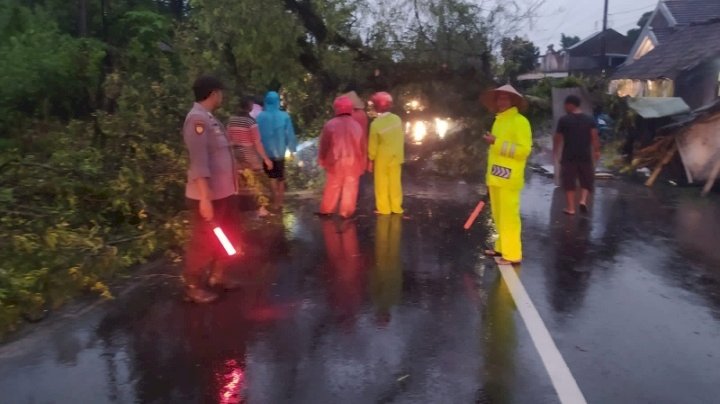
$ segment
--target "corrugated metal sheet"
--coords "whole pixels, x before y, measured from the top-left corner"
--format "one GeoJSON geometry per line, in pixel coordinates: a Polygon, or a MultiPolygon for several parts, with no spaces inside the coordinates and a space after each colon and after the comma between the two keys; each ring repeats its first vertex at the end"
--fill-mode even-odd
{"type": "Polygon", "coordinates": [[[669,97],[665,98],[655,97],[641,97],[639,98],[632,98],[628,100],[628,106],[636,112],[642,117],[646,119],[659,118],[688,113],[692,110],[690,108],[681,97],[669,97]]]}
{"type": "Polygon", "coordinates": [[[678,149],[690,183],[702,183],[711,179],[713,171],[720,163],[720,99],[714,103],[704,108],[694,111],[691,117],[681,122],[662,129],[665,134],[675,136],[678,149]]]}
{"type": "Polygon", "coordinates": [[[706,181],[711,177],[711,173],[716,164],[720,161],[720,113],[709,118],[704,121],[693,124],[676,138],[679,152],[681,156],[690,183],[702,183],[706,181]]]}

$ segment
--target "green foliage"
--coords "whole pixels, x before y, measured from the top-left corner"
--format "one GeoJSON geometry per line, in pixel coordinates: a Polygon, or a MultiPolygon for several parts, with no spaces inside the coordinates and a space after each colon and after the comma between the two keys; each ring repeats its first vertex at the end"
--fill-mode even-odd
{"type": "Polygon", "coordinates": [[[32,23],[0,45],[2,55],[10,55],[15,65],[5,58],[0,59],[1,107],[10,112],[5,123],[13,129],[0,155],[0,334],[15,327],[21,317],[32,320],[77,294],[89,292],[110,298],[111,294],[105,282],[117,272],[142,262],[153,253],[180,245],[184,238],[183,209],[186,160],[180,134],[181,119],[191,101],[187,83],[189,79],[177,64],[175,54],[158,52],[156,42],[172,39],[172,25],[166,17],[149,11],[127,12],[124,17],[127,30],[123,49],[115,60],[116,69],[102,79],[100,65],[105,54],[101,43],[93,39],[79,39],[63,33],[40,13],[22,10],[32,23]],[[88,116],[63,123],[62,118],[84,115],[89,108],[88,116]],[[20,100],[32,101],[26,110],[20,100]],[[97,108],[101,105],[110,106],[112,112],[97,108]]]}
{"type": "Polygon", "coordinates": [[[68,118],[75,116],[79,112],[90,111],[97,104],[96,94],[101,82],[100,62],[105,54],[101,43],[91,39],[77,39],[65,34],[60,33],[54,23],[42,13],[32,13],[27,9],[17,7],[8,13],[14,15],[14,19],[1,21],[0,30],[7,35],[0,39],[0,112],[0,133],[12,132],[22,128],[33,118],[44,119],[54,116],[68,118]]]}
{"type": "MultiPolygon", "coordinates": [[[[299,51],[296,38],[301,35],[302,30],[296,18],[285,11],[282,2],[267,2],[220,0],[195,0],[191,2],[194,8],[193,22],[201,38],[186,38],[194,42],[194,46],[182,46],[187,52],[185,62],[190,66],[195,66],[199,68],[224,69],[228,77],[234,81],[231,88],[239,90],[255,89],[264,91],[273,80],[278,80],[282,83],[302,75],[302,69],[297,62],[299,51]],[[208,65],[194,63],[188,59],[201,60],[208,65]]],[[[191,73],[199,74],[200,70],[191,73]]]]}
{"type": "Polygon", "coordinates": [[[502,75],[506,82],[515,82],[518,75],[529,72],[535,69],[539,55],[539,49],[531,42],[517,36],[513,38],[504,38],[501,42],[501,55],[503,59],[502,70],[502,75]]]}
{"type": "Polygon", "coordinates": [[[547,78],[539,81],[531,88],[526,91],[531,101],[531,106],[528,116],[534,127],[543,122],[547,122],[552,116],[552,88],[582,88],[589,97],[594,105],[613,118],[615,125],[613,129],[616,134],[622,134],[634,126],[633,114],[623,99],[614,94],[607,94],[607,80],[577,76],[570,76],[562,79],[555,79],[547,78]]]}
{"type": "Polygon", "coordinates": [[[481,137],[491,128],[492,121],[490,115],[479,119],[466,122],[467,128],[448,139],[441,150],[434,151],[428,158],[432,163],[436,173],[453,178],[464,178],[470,181],[484,180],[487,163],[487,154],[488,147],[481,137]]]}
{"type": "Polygon", "coordinates": [[[589,82],[588,80],[578,76],[570,76],[558,79],[550,78],[545,78],[539,81],[525,93],[529,95],[547,100],[551,100],[552,96],[552,88],[572,88],[576,87],[587,88],[589,87],[589,82]]]}
{"type": "Polygon", "coordinates": [[[642,30],[648,22],[653,13],[654,12],[650,11],[643,14],[640,18],[637,23],[637,28],[635,28],[628,30],[627,35],[628,38],[633,41],[637,40],[642,30]]]}
{"type": "MultiPolygon", "coordinates": [[[[430,111],[467,122],[471,129],[448,145],[456,159],[439,158],[436,165],[449,173],[478,174],[485,151],[477,133],[487,126],[488,114],[478,117],[477,93],[491,85],[492,37],[510,21],[520,21],[522,17],[510,18],[501,0],[494,0],[480,6],[469,0],[418,2],[407,0],[381,4],[365,0],[255,1],[213,0],[24,1],[0,0],[0,334],[15,327],[22,317],[33,321],[77,294],[92,293],[111,298],[108,280],[159,251],[173,251],[186,237],[184,194],[186,156],[179,129],[192,99],[189,83],[202,72],[219,76],[228,86],[226,107],[216,112],[218,117],[226,117],[240,95],[263,93],[277,84],[302,140],[315,137],[330,114],[331,101],[346,83],[357,83],[366,97],[370,72],[379,66],[392,72],[394,91],[402,98],[415,97],[432,100],[430,111]]],[[[323,177],[313,162],[303,168],[291,165],[288,174],[291,187],[316,186],[323,177]]],[[[520,71],[527,66],[528,47],[513,39],[508,55],[517,60],[520,71]]]]}
{"type": "Polygon", "coordinates": [[[562,49],[568,49],[574,45],[580,42],[582,40],[577,36],[567,36],[563,33],[562,35],[561,33],[561,41],[560,41],[562,49]]]}
{"type": "Polygon", "coordinates": [[[172,87],[172,78],[167,77],[168,87],[155,83],[150,85],[156,100],[163,100],[162,105],[136,99],[137,89],[124,83],[120,105],[137,101],[135,114],[126,109],[115,115],[97,113],[94,122],[73,121],[65,127],[57,126],[45,133],[33,135],[42,140],[33,151],[21,156],[18,150],[10,150],[0,165],[1,198],[12,209],[3,209],[0,223],[0,331],[12,328],[20,314],[31,317],[47,308],[54,308],[76,293],[91,291],[110,298],[110,292],[103,282],[116,272],[138,263],[155,251],[179,244],[183,235],[180,212],[182,208],[184,175],[181,168],[185,160],[181,146],[167,138],[168,129],[178,134],[177,123],[168,123],[178,112],[168,114],[168,109],[179,102],[163,92],[172,87]]]}

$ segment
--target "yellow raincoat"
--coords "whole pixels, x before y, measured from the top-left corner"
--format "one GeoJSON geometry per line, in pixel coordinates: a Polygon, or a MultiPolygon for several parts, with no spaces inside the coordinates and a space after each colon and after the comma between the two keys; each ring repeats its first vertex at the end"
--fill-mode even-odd
{"type": "Polygon", "coordinates": [[[489,147],[487,174],[486,180],[490,196],[492,215],[499,235],[494,249],[502,255],[508,261],[517,262],[522,260],[521,226],[520,215],[520,202],[521,192],[524,185],[524,174],[526,162],[532,147],[532,138],[530,125],[527,119],[521,114],[515,106],[505,111],[497,114],[492,130],[492,134],[496,139],[494,144],[489,147]]]}
{"type": "Polygon", "coordinates": [[[403,199],[401,179],[401,167],[404,161],[404,133],[400,117],[391,113],[383,113],[370,124],[370,132],[368,149],[369,159],[374,162],[374,172],[376,207],[379,214],[388,214],[392,213],[399,214],[403,213],[402,203],[403,199]]]}

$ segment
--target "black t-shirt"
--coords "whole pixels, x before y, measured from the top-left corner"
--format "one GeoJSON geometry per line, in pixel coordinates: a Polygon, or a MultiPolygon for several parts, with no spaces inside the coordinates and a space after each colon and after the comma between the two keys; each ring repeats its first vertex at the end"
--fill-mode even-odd
{"type": "Polygon", "coordinates": [[[592,144],[592,138],[591,134],[592,130],[597,127],[594,119],[588,115],[580,113],[571,113],[561,118],[558,123],[556,133],[563,135],[563,149],[561,162],[592,162],[592,154],[591,150],[592,144]]]}

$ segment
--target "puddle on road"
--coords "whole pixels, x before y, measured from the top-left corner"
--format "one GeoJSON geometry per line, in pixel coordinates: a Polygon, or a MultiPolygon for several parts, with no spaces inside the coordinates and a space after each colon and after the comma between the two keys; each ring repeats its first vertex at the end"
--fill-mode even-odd
{"type": "Polygon", "coordinates": [[[480,389],[503,395],[506,391],[493,392],[493,385],[512,384],[518,369],[509,368],[500,376],[488,377],[513,361],[514,340],[506,338],[515,326],[511,306],[493,308],[495,292],[496,282],[489,286],[479,282],[474,270],[479,260],[477,241],[485,237],[484,226],[476,226],[469,235],[461,227],[472,206],[447,210],[448,202],[408,197],[408,212],[433,212],[408,217],[367,215],[366,219],[346,222],[322,221],[311,215],[315,207],[302,203],[244,238],[270,248],[247,248],[247,255],[234,267],[234,274],[243,280],[243,287],[226,295],[218,304],[202,307],[180,303],[180,288],[173,282],[159,279],[110,304],[94,318],[70,324],[48,338],[72,337],[68,347],[40,346],[29,365],[25,355],[0,363],[0,389],[24,400],[44,400],[68,396],[67,385],[84,386],[74,399],[125,402],[282,402],[315,403],[389,401],[474,402],[480,389]],[[486,352],[503,352],[485,361],[486,352]],[[22,374],[14,372],[14,364],[22,364],[22,374]],[[490,329],[481,325],[488,318],[490,329]]]}
{"type": "MultiPolygon", "coordinates": [[[[348,222],[321,221],[312,215],[317,206],[297,200],[286,213],[244,236],[254,244],[233,270],[244,284],[213,306],[197,307],[180,302],[181,291],[175,281],[158,277],[96,311],[50,331],[26,353],[0,359],[0,391],[23,402],[257,402],[261,403],[412,402],[552,402],[556,399],[538,357],[493,264],[479,257],[480,241],[490,238],[484,215],[468,233],[461,229],[479,194],[473,186],[447,182],[433,187],[408,187],[408,219],[398,216],[376,217],[368,211],[360,212],[359,220],[348,222]]],[[[691,198],[672,200],[630,187],[610,187],[596,200],[591,221],[568,221],[557,214],[559,197],[544,180],[531,179],[523,210],[527,248],[543,265],[523,267],[523,277],[548,281],[531,285],[548,297],[551,311],[564,321],[551,324],[569,324],[586,303],[593,310],[610,304],[591,305],[593,297],[604,292],[596,277],[629,255],[625,248],[633,241],[667,252],[683,257],[694,256],[700,261],[689,270],[684,266],[650,268],[674,287],[711,299],[718,287],[702,286],[701,277],[712,277],[713,247],[707,240],[716,240],[718,226],[707,225],[718,214],[717,205],[704,205],[691,198]],[[692,287],[679,283],[697,277],[692,287]]],[[[597,346],[581,344],[583,355],[591,355],[597,346]]],[[[668,257],[646,249],[648,255],[668,257]]],[[[720,298],[711,307],[720,308],[720,298]]]]}

